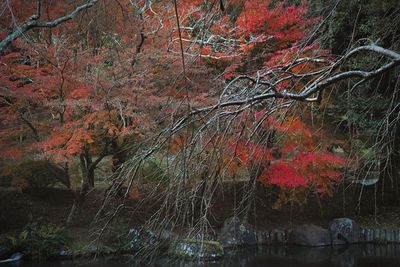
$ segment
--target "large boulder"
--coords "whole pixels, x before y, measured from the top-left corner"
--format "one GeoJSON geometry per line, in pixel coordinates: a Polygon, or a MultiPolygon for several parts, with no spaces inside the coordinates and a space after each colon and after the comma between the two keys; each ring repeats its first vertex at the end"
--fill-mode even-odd
{"type": "Polygon", "coordinates": [[[241,221],[238,217],[232,217],[225,220],[224,224],[219,236],[219,240],[223,248],[233,247],[252,246],[257,245],[256,235],[251,225],[246,222],[241,221]]]}
{"type": "Polygon", "coordinates": [[[359,241],[360,233],[360,229],[358,225],[352,219],[346,218],[337,218],[332,221],[329,225],[329,230],[331,234],[332,238],[332,244],[335,245],[340,245],[354,243],[358,243],[359,241]]]}
{"type": "Polygon", "coordinates": [[[184,239],[182,240],[177,240],[172,243],[168,251],[168,255],[175,258],[194,260],[196,259],[201,260],[216,260],[222,258],[224,255],[224,251],[221,245],[218,241],[204,241],[192,239],[184,239]]]}
{"type": "Polygon", "coordinates": [[[315,225],[307,224],[309,225],[302,225],[296,228],[290,233],[288,241],[291,244],[303,246],[317,247],[320,246],[331,246],[331,238],[330,233],[328,230],[315,225]]]}

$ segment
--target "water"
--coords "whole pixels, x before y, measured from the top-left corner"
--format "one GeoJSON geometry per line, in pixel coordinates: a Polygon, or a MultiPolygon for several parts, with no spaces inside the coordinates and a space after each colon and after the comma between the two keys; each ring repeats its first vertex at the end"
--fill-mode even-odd
{"type": "Polygon", "coordinates": [[[2,264],[0,267],[13,267],[17,266],[22,267],[139,267],[143,266],[156,267],[192,267],[196,266],[213,267],[318,267],[400,267],[400,244],[395,245],[357,245],[345,247],[305,248],[307,247],[267,247],[248,249],[242,249],[228,252],[223,260],[215,262],[180,262],[166,258],[161,258],[152,263],[145,264],[136,262],[132,256],[121,256],[110,258],[86,259],[81,259],[66,261],[54,261],[43,264],[37,263],[22,262],[14,264],[2,264]]]}

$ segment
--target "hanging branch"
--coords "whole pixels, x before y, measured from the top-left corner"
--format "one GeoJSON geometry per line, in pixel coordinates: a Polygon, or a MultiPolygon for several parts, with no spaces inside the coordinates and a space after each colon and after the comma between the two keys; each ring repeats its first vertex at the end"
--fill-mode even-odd
{"type": "MultiPolygon", "coordinates": [[[[288,91],[288,90],[279,91],[275,88],[284,81],[299,77],[299,75],[292,73],[288,76],[273,82],[263,79],[259,80],[250,76],[244,75],[237,77],[233,82],[229,83],[227,87],[231,86],[240,80],[247,80],[253,83],[261,84],[268,87],[264,92],[253,96],[235,100],[221,101],[214,105],[194,110],[185,117],[181,118],[171,129],[171,132],[175,132],[183,127],[191,117],[204,113],[212,112],[221,109],[234,106],[242,106],[246,104],[251,106],[259,103],[264,100],[275,98],[307,102],[317,102],[321,100],[320,93],[329,86],[344,80],[354,78],[361,78],[362,80],[357,84],[358,86],[366,81],[386,72],[400,65],[400,53],[373,44],[354,48],[341,58],[322,71],[302,74],[303,77],[312,76],[316,81],[305,87],[298,93],[288,91]],[[362,51],[367,51],[376,53],[383,56],[389,57],[391,60],[387,63],[376,69],[370,71],[356,70],[352,70],[334,73],[335,71],[346,62],[349,58],[362,51]],[[316,77],[314,74],[318,74],[316,77]],[[311,96],[318,95],[315,97],[311,96]]],[[[288,67],[297,64],[298,62],[313,61],[313,59],[299,59],[286,66],[276,68],[281,71],[285,71],[288,67]]],[[[272,74],[272,71],[266,74],[272,74]]],[[[224,91],[228,89],[226,87],[224,91]]]]}

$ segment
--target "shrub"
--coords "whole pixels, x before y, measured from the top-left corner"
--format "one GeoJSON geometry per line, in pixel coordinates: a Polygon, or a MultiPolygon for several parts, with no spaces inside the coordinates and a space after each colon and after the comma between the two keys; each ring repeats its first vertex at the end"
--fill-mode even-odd
{"type": "Polygon", "coordinates": [[[57,255],[66,242],[65,237],[63,233],[63,229],[55,225],[51,224],[40,225],[37,223],[30,223],[23,229],[21,233],[15,236],[9,237],[11,244],[14,249],[22,250],[25,254],[34,259],[38,259],[43,260],[51,257],[57,255]]]}
{"type": "Polygon", "coordinates": [[[63,170],[44,160],[26,160],[13,164],[8,165],[3,168],[2,175],[11,178],[11,186],[15,187],[22,191],[30,189],[39,189],[51,187],[59,180],[64,180],[65,174],[63,170]]]}

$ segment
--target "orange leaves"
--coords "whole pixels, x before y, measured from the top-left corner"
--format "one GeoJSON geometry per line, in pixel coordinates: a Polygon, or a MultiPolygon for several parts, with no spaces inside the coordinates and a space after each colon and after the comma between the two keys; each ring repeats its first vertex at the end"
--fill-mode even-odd
{"type": "Polygon", "coordinates": [[[89,114],[85,117],[83,126],[94,135],[99,136],[103,135],[113,137],[111,136],[116,136],[121,133],[119,125],[119,120],[116,113],[112,111],[102,110],[103,111],[94,112],[89,114]]]}
{"type": "Polygon", "coordinates": [[[186,137],[182,135],[178,135],[173,138],[169,146],[169,150],[171,153],[175,155],[182,151],[186,146],[188,141],[187,142],[187,137],[186,137]]]}
{"type": "Polygon", "coordinates": [[[70,155],[79,155],[83,150],[86,146],[91,146],[94,142],[94,137],[92,133],[87,131],[83,128],[79,128],[74,131],[73,131],[71,136],[67,142],[66,141],[65,148],[66,152],[70,155]]]}

